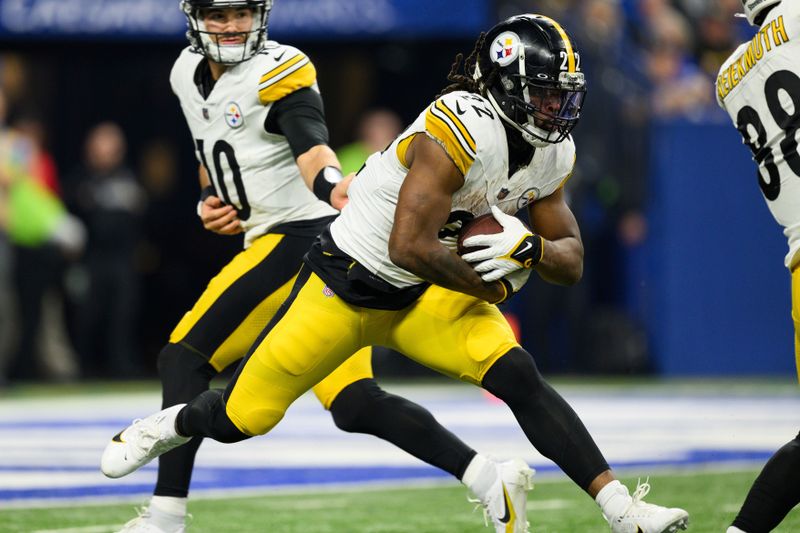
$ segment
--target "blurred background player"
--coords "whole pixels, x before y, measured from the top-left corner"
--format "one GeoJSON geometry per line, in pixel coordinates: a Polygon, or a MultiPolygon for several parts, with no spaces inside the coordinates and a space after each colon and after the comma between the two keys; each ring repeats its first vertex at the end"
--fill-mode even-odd
{"type": "Polygon", "coordinates": [[[110,477],[124,476],[170,449],[201,435],[233,443],[271,431],[295,399],[362,346],[383,343],[446,375],[480,385],[507,403],[531,443],[595,499],[613,532],[664,533],[686,528],[688,513],[642,502],[650,487],[642,483],[632,496],[614,475],[578,416],[559,394],[544,381],[531,355],[520,347],[496,304],[507,300],[524,285],[533,270],[549,282],[572,285],[582,277],[583,251],[578,226],[564,199],[563,186],[572,173],[576,149],[569,134],[579,120],[585,89],[579,54],[563,28],[547,16],[527,15],[509,18],[480,36],[461,73],[459,55],[448,77],[453,83],[384,152],[373,154],[349,189],[349,202],[343,212],[316,240],[289,296],[225,391],[207,391],[182,408],[178,405],[134,423],[113,438],[103,454],[102,469],[110,477]],[[490,211],[503,227],[499,234],[473,236],[463,244],[486,247],[460,258],[454,252],[456,235],[464,222],[490,211]],[[526,205],[535,233],[511,216],[526,205]]]}
{"type": "MultiPolygon", "coordinates": [[[[795,327],[795,359],[800,379],[800,157],[796,136],[800,120],[800,7],[797,2],[774,0],[742,0],[745,16],[751,24],[761,28],[753,40],[742,44],[721,67],[716,86],[718,103],[730,116],[757,164],[757,179],[770,210],[788,238],[789,250],[785,258],[785,266],[791,271],[792,315],[795,327]]],[[[766,464],[752,486],[728,533],[765,533],[776,527],[793,507],[800,502],[800,485],[796,482],[800,469],[800,434],[775,453],[766,464]]]]}
{"type": "Polygon", "coordinates": [[[51,157],[45,149],[41,124],[33,118],[17,119],[12,127],[5,127],[5,97],[0,93],[0,182],[5,190],[5,227],[11,254],[5,260],[11,259],[14,298],[4,295],[0,308],[17,311],[16,321],[0,310],[0,356],[4,350],[8,354],[0,359],[0,375],[7,376],[8,381],[28,380],[43,377],[56,380],[74,378],[76,373],[74,357],[66,339],[62,305],[59,298],[52,298],[60,285],[66,258],[81,253],[85,242],[85,231],[81,223],[67,211],[61,199],[57,171],[51,157]],[[18,326],[9,328],[9,322],[15,322],[18,326]]]}
{"type": "Polygon", "coordinates": [[[365,113],[359,122],[357,128],[358,136],[357,140],[338,149],[336,153],[342,167],[342,172],[346,174],[357,172],[372,153],[383,150],[401,133],[403,124],[399,116],[394,112],[388,109],[374,109],[365,113]]]}
{"type": "MultiPolygon", "coordinates": [[[[245,234],[245,248],[214,277],[196,303],[175,328],[158,359],[165,408],[186,402],[208,389],[211,378],[244,356],[288,294],[303,257],[315,238],[345,204],[348,179],[344,181],[334,152],[327,146],[328,134],[314,65],[299,49],[266,40],[266,27],[272,0],[243,1],[187,0],[180,4],[188,20],[190,46],[181,53],[173,68],[170,80],[196,143],[202,194],[197,210],[205,228],[221,235],[245,234]]],[[[501,531],[506,531],[504,492],[516,497],[514,511],[520,515],[515,532],[525,532],[525,490],[530,487],[531,470],[519,460],[497,464],[476,453],[439,424],[426,409],[380,389],[373,378],[369,347],[356,354],[313,389],[340,429],[376,435],[461,479],[487,508],[501,531]]],[[[158,479],[149,507],[124,527],[123,531],[183,532],[193,461],[202,439],[198,439],[161,457],[158,479]]]]}
{"type": "Polygon", "coordinates": [[[84,164],[72,172],[68,180],[70,184],[67,199],[71,208],[83,221],[87,229],[88,241],[81,263],[87,286],[78,299],[77,305],[76,344],[80,358],[81,372],[84,377],[122,379],[141,376],[143,370],[136,355],[139,349],[136,332],[140,306],[140,279],[136,266],[136,255],[142,236],[147,197],[144,189],[126,162],[127,142],[124,132],[117,123],[108,121],[94,125],[87,134],[84,146],[84,164]]]}

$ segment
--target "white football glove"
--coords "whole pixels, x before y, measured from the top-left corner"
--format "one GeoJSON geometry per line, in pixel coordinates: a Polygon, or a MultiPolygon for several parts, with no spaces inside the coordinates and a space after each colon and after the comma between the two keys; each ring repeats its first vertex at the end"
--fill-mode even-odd
{"type": "MultiPolygon", "coordinates": [[[[504,229],[501,233],[493,234],[477,235],[467,238],[463,244],[467,247],[486,247],[479,250],[462,255],[462,259],[470,263],[477,263],[472,266],[485,282],[491,282],[499,280],[519,270],[527,271],[527,275],[517,284],[520,288],[525,283],[532,267],[540,261],[543,250],[543,240],[540,236],[533,233],[515,216],[505,214],[495,206],[491,206],[492,214],[504,229]]],[[[510,280],[512,287],[516,284],[510,280]]]]}
{"type": "Polygon", "coordinates": [[[531,275],[532,269],[527,268],[523,268],[515,271],[509,274],[502,278],[510,284],[514,294],[517,292],[525,285],[531,275]]]}
{"type": "Polygon", "coordinates": [[[505,295],[498,301],[491,303],[498,304],[503,303],[508,300],[522,288],[529,279],[532,269],[525,268],[521,268],[501,278],[500,281],[505,288],[505,295]]]}

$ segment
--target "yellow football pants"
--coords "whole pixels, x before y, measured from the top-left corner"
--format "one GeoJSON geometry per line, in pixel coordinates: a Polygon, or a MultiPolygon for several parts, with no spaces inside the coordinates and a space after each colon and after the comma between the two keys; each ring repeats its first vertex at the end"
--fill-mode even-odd
{"type": "Polygon", "coordinates": [[[798,376],[798,380],[800,383],[800,265],[796,265],[792,273],[792,315],[794,323],[795,337],[795,349],[796,367],[798,376]]]}
{"type": "Polygon", "coordinates": [[[510,327],[496,306],[464,294],[432,286],[414,303],[402,310],[380,310],[357,307],[346,303],[328,289],[323,281],[304,266],[297,283],[284,309],[285,313],[253,350],[232,388],[226,404],[226,413],[239,430],[248,435],[264,434],[277,424],[293,401],[344,362],[350,355],[366,346],[381,345],[394,349],[420,363],[451,377],[479,385],[485,374],[500,357],[518,345],[510,327]]]}
{"type": "MultiPolygon", "coordinates": [[[[254,241],[250,247],[236,255],[210,282],[191,310],[185,315],[170,335],[170,343],[183,343],[208,358],[210,364],[219,372],[245,355],[289,294],[304,254],[311,246],[313,238],[292,237],[278,234],[267,234],[254,241]]],[[[331,371],[330,375],[314,387],[314,392],[327,410],[340,391],[357,380],[373,377],[370,348],[364,348],[331,371]]]]}

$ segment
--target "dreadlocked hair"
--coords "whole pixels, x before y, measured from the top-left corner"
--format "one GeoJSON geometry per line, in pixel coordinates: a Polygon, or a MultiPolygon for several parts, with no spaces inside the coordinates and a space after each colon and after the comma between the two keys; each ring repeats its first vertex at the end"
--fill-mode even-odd
{"type": "MultiPolygon", "coordinates": [[[[464,91],[481,94],[481,90],[479,82],[474,79],[472,75],[475,71],[478,61],[480,52],[483,48],[486,38],[486,32],[481,32],[472,51],[465,59],[462,53],[457,54],[446,79],[452,83],[445,87],[437,97],[438,98],[446,94],[456,91],[464,91]],[[463,61],[463,73],[459,72],[463,61]]],[[[484,81],[482,85],[486,86],[490,85],[498,70],[493,66],[490,72],[483,74],[484,81]]]]}

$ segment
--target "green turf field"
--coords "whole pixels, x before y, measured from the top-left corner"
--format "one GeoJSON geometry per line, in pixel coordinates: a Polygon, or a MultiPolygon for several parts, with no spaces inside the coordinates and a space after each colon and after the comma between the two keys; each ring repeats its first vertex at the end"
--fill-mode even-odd
{"type": "MultiPolygon", "coordinates": [[[[275,493],[266,496],[220,499],[195,499],[189,503],[193,516],[189,532],[356,533],[487,533],[480,511],[472,512],[472,505],[465,501],[465,491],[458,485],[433,487],[396,489],[337,490],[290,494],[275,493]]],[[[729,473],[659,473],[651,479],[652,489],[648,500],[664,505],[685,507],[690,513],[690,532],[725,532],[757,471],[729,473]]],[[[607,527],[593,502],[568,481],[540,481],[529,497],[528,515],[532,532],[543,533],[607,532],[607,527]]],[[[133,511],[131,504],[98,506],[74,505],[68,507],[6,510],[0,511],[0,532],[26,532],[99,533],[109,531],[131,518],[133,511]]],[[[787,533],[800,531],[800,511],[795,510],[775,532],[787,533]]],[[[636,479],[624,478],[629,487],[635,485],[636,479]]]]}

